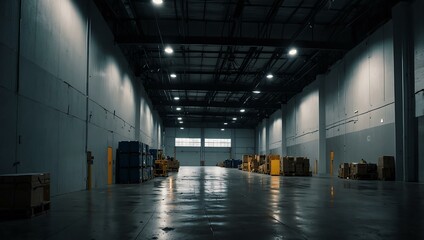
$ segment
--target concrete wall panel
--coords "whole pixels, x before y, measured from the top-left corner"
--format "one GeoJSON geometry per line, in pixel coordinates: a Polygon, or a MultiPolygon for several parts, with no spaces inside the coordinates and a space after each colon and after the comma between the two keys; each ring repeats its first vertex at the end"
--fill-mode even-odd
{"type": "Polygon", "coordinates": [[[9,159],[0,161],[0,173],[25,172],[50,172],[52,176],[52,195],[60,194],[84,189],[86,184],[86,149],[92,152],[95,158],[93,168],[93,187],[105,187],[107,182],[107,146],[113,147],[115,153],[119,141],[143,139],[157,147],[161,142],[162,135],[160,118],[154,111],[142,87],[129,68],[125,59],[118,46],[114,44],[113,37],[103,18],[92,1],[50,0],[38,1],[22,0],[21,37],[19,66],[17,57],[18,45],[19,1],[6,1],[0,2],[0,71],[1,78],[0,83],[0,111],[8,113],[0,115],[0,123],[2,135],[0,153],[9,159]],[[20,163],[17,168],[11,167],[15,159],[15,148],[20,163]],[[19,69],[19,93],[17,91],[18,69],[19,69]],[[85,121],[88,117],[88,127],[85,121]],[[143,110],[140,106],[143,101],[143,110]]]}
{"type": "Polygon", "coordinates": [[[0,87],[0,110],[4,113],[9,113],[7,114],[0,114],[0,129],[1,133],[0,142],[0,153],[3,155],[0,159],[0,174],[16,172],[16,168],[12,167],[16,159],[16,148],[17,138],[16,134],[17,122],[17,98],[15,94],[7,90],[0,87]]]}

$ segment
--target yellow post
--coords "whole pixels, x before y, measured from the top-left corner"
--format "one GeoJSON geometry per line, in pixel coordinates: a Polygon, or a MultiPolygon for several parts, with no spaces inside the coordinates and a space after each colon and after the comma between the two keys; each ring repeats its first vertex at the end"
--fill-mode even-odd
{"type": "Polygon", "coordinates": [[[112,163],[113,155],[112,147],[108,147],[107,150],[107,156],[108,172],[108,177],[107,184],[110,185],[112,184],[113,180],[113,167],[112,163]]]}
{"type": "Polygon", "coordinates": [[[330,175],[333,176],[333,167],[334,155],[334,151],[331,151],[330,154],[330,175]]]}

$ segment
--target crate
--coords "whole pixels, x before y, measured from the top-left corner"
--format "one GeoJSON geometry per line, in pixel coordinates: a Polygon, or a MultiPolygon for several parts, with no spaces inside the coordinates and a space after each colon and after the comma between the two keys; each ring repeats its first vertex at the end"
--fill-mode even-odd
{"type": "Polygon", "coordinates": [[[349,178],[350,174],[350,167],[349,163],[344,163],[340,164],[338,172],[338,177],[341,178],[345,179],[349,178]]]}
{"type": "Polygon", "coordinates": [[[379,156],[378,162],[378,166],[384,168],[395,168],[395,160],[393,156],[381,156],[380,158],[379,156]]]}
{"type": "Polygon", "coordinates": [[[248,171],[248,163],[246,162],[247,163],[243,162],[242,165],[242,170],[244,171],[248,171]]]}
{"type": "Polygon", "coordinates": [[[3,217],[11,217],[21,215],[21,213],[25,213],[25,217],[30,217],[35,215],[40,212],[40,208],[44,212],[43,204],[50,204],[50,173],[26,173],[24,174],[10,174],[0,175],[0,215],[3,217]]]}
{"type": "Polygon", "coordinates": [[[249,163],[253,157],[253,155],[243,155],[242,162],[245,163],[249,163]]]}
{"type": "Polygon", "coordinates": [[[280,160],[278,159],[271,159],[270,162],[270,175],[273,176],[279,176],[280,174],[280,160]]]}
{"type": "Polygon", "coordinates": [[[375,164],[369,163],[371,164],[365,163],[351,163],[350,166],[350,178],[354,179],[363,180],[375,180],[378,178],[377,171],[377,165],[375,164]]]}
{"type": "Polygon", "coordinates": [[[291,174],[295,173],[295,158],[293,157],[285,156],[287,157],[283,157],[282,162],[282,167],[281,172],[284,174],[291,174]]]}
{"type": "Polygon", "coordinates": [[[394,181],[396,178],[395,172],[395,168],[387,168],[378,166],[377,170],[378,174],[378,179],[386,181],[394,181]]]}

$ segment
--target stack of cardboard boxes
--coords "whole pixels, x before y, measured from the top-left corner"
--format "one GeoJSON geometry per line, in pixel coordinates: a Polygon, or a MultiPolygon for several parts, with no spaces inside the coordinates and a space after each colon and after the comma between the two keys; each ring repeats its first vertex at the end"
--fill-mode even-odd
{"type": "Polygon", "coordinates": [[[377,179],[377,166],[376,164],[368,163],[351,163],[350,166],[350,178],[355,179],[373,180],[377,179]]]}
{"type": "Polygon", "coordinates": [[[369,180],[374,180],[378,179],[383,180],[395,180],[395,161],[393,156],[383,156],[378,158],[378,165],[373,163],[367,163],[362,160],[358,163],[344,163],[340,164],[339,169],[338,176],[341,178],[345,178],[369,180]]]}
{"type": "Polygon", "coordinates": [[[338,176],[339,178],[348,179],[350,176],[350,164],[348,163],[343,163],[341,164],[340,164],[338,172],[338,176]]]}
{"type": "Polygon", "coordinates": [[[287,157],[283,157],[282,162],[282,167],[281,171],[283,175],[287,176],[290,175],[294,175],[295,173],[295,159],[294,157],[286,156],[287,157]]]}
{"type": "Polygon", "coordinates": [[[26,174],[12,174],[0,175],[0,217],[29,217],[37,215],[50,209],[50,173],[28,173],[26,174]]]}
{"type": "Polygon", "coordinates": [[[296,157],[295,164],[295,175],[298,176],[308,176],[311,174],[309,170],[310,165],[309,164],[309,160],[308,158],[300,157],[296,157]]]}
{"type": "Polygon", "coordinates": [[[381,156],[383,157],[379,157],[378,164],[378,168],[377,170],[378,174],[378,178],[381,180],[395,180],[395,161],[393,156],[381,156]]]}
{"type": "Polygon", "coordinates": [[[245,171],[249,171],[249,163],[250,165],[251,159],[254,157],[251,155],[243,155],[242,162],[242,170],[245,171]]]}
{"type": "Polygon", "coordinates": [[[311,176],[309,159],[304,157],[293,157],[287,156],[282,158],[282,167],[281,171],[284,176],[311,176]]]}

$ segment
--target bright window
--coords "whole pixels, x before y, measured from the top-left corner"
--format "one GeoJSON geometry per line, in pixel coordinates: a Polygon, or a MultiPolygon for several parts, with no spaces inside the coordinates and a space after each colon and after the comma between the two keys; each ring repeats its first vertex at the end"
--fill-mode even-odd
{"type": "Polygon", "coordinates": [[[175,138],[175,146],[178,147],[200,147],[201,145],[201,139],[199,138],[175,138]]]}
{"type": "Polygon", "coordinates": [[[217,139],[205,138],[205,147],[231,147],[231,139],[217,139]]]}

